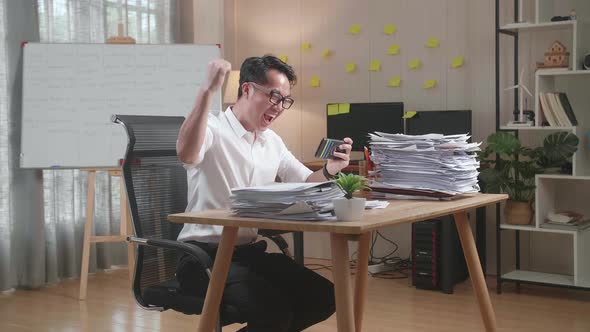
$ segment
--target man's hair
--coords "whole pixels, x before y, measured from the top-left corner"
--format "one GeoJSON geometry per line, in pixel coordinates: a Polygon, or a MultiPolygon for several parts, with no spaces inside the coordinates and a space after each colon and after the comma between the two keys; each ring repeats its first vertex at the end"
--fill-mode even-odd
{"type": "Polygon", "coordinates": [[[244,82],[254,82],[263,85],[268,83],[267,77],[266,75],[268,71],[274,69],[285,75],[288,79],[292,87],[296,83],[297,78],[292,67],[275,56],[269,55],[265,55],[261,57],[249,57],[241,64],[240,73],[238,97],[239,99],[242,95],[242,86],[244,82]]]}

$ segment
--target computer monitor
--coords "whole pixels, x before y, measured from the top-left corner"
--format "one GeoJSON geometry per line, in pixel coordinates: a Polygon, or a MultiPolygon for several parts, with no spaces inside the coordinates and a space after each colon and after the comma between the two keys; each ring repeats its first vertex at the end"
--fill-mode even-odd
{"type": "Polygon", "coordinates": [[[389,133],[404,133],[404,127],[403,120],[404,106],[402,102],[387,102],[385,103],[351,103],[349,112],[345,113],[331,114],[328,110],[332,104],[327,104],[327,136],[330,138],[341,139],[345,137],[350,137],[353,141],[353,151],[363,151],[364,146],[369,146],[369,141],[368,134],[377,131],[389,133]]]}
{"type": "Polygon", "coordinates": [[[447,135],[471,133],[472,131],[472,119],[471,110],[442,110],[440,111],[420,111],[414,116],[412,118],[406,119],[406,134],[413,135],[419,135],[433,133],[437,133],[447,135]]]}

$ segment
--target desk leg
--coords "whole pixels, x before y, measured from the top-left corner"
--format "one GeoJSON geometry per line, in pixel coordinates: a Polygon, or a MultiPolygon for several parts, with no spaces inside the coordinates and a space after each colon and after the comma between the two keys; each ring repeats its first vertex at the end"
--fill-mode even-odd
{"type": "Polygon", "coordinates": [[[234,248],[236,243],[238,231],[239,227],[224,226],[220,242],[217,251],[210,280],[198,329],[199,332],[210,332],[214,330],[216,325],[221,301],[228,273],[230,266],[234,248]]]}
{"type": "Polygon", "coordinates": [[[370,232],[359,235],[358,245],[356,271],[355,292],[354,297],[354,306],[355,328],[357,332],[362,331],[362,325],[364,309],[367,299],[367,290],[368,268],[370,232]]]}
{"type": "Polygon", "coordinates": [[[486,283],[479,259],[475,243],[466,212],[459,212],[454,215],[456,225],[464,253],[475,294],[484,323],[486,331],[497,331],[495,315],[490,299],[486,283]]]}
{"type": "Polygon", "coordinates": [[[349,253],[347,236],[342,234],[337,234],[331,233],[331,248],[333,267],[333,272],[335,291],[337,322],[337,330],[340,332],[355,332],[354,321],[354,316],[351,285],[350,278],[349,253]]]}

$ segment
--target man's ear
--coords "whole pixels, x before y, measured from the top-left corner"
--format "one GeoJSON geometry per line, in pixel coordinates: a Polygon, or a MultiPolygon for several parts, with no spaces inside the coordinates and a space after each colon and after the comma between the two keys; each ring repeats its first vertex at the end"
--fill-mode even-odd
{"type": "Polygon", "coordinates": [[[244,96],[249,97],[249,93],[250,94],[252,89],[251,89],[250,85],[246,82],[244,82],[241,87],[242,91],[242,95],[246,95],[244,96]]]}

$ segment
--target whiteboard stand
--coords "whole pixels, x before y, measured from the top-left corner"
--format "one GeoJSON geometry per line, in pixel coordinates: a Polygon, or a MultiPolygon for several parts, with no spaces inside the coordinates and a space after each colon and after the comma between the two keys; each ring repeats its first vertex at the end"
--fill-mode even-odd
{"type": "MultiPolygon", "coordinates": [[[[82,262],[79,300],[85,300],[87,296],[87,286],[90,252],[90,245],[93,243],[116,242],[127,242],[127,237],[133,234],[133,228],[129,211],[124,179],[120,168],[88,168],[83,170],[88,171],[88,182],[87,203],[86,220],[84,234],[82,262]],[[120,177],[120,235],[100,236],[92,236],[94,213],[95,185],[96,171],[107,171],[111,177],[120,177]]],[[[118,36],[111,37],[107,39],[107,44],[135,44],[136,40],[131,37],[123,35],[123,23],[118,23],[118,36]]],[[[135,258],[133,244],[128,241],[128,269],[129,277],[132,287],[133,279],[135,258]]]]}
{"type": "MultiPolygon", "coordinates": [[[[81,170],[88,172],[88,184],[86,214],[86,221],[84,231],[80,289],[79,300],[85,300],[87,296],[87,287],[90,251],[90,245],[93,243],[118,242],[126,242],[128,236],[133,235],[133,227],[131,223],[131,219],[123,176],[121,168],[86,168],[81,170]],[[107,171],[111,177],[120,177],[120,230],[119,235],[97,236],[92,236],[94,213],[95,189],[96,171],[107,171]]],[[[128,242],[128,259],[129,279],[132,284],[133,278],[135,258],[134,247],[132,243],[128,242]]]]}

